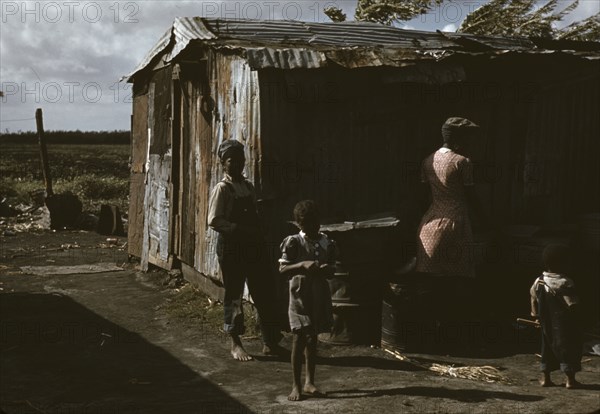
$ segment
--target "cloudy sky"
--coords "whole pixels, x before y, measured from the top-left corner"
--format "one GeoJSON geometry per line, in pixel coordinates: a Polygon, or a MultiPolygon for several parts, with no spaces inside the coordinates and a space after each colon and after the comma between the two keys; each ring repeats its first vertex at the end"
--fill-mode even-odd
{"type": "MultiPolygon", "coordinates": [[[[35,130],[34,110],[39,107],[43,108],[45,130],[129,130],[131,107],[130,85],[119,83],[119,79],[132,71],[177,16],[197,16],[235,18],[285,19],[318,22],[330,21],[321,11],[327,6],[334,5],[344,10],[349,18],[353,16],[356,0],[306,0],[286,1],[282,0],[200,1],[149,0],[125,1],[110,0],[96,1],[62,0],[54,1],[22,1],[0,0],[0,88],[5,96],[0,98],[0,132],[35,130]]],[[[441,8],[399,26],[409,29],[455,31],[468,12],[489,0],[461,0],[443,4],[441,8]]],[[[580,0],[580,6],[564,23],[581,19],[598,12],[600,4],[597,0],[580,0]]]]}

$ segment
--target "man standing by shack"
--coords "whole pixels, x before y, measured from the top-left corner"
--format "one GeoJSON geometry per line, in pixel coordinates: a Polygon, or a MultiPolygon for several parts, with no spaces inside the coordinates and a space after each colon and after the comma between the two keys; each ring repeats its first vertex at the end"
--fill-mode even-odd
{"type": "Polygon", "coordinates": [[[244,145],[234,139],[225,140],[219,147],[218,154],[226,176],[214,187],[209,201],[208,224],[211,228],[218,232],[217,253],[222,274],[225,291],[224,306],[224,330],[231,336],[231,353],[234,359],[241,361],[249,361],[253,358],[244,350],[240,337],[245,331],[242,301],[244,286],[247,281],[250,294],[257,309],[261,324],[261,329],[264,346],[263,353],[268,354],[278,353],[282,350],[278,344],[281,338],[276,315],[276,291],[272,271],[269,265],[266,246],[259,221],[256,205],[256,195],[254,187],[243,175],[245,162],[244,145]]]}

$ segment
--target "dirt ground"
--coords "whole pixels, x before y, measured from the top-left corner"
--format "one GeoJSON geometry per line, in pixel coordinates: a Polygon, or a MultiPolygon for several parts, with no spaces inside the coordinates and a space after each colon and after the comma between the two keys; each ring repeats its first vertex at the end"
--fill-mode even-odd
{"type": "MultiPolygon", "coordinates": [[[[537,384],[539,362],[531,343],[519,348],[531,353],[507,352],[493,358],[474,358],[431,355],[407,355],[417,360],[471,366],[490,365],[498,368],[513,384],[493,383],[446,377],[397,359],[380,348],[364,346],[334,346],[320,343],[316,382],[327,395],[293,403],[287,401],[291,380],[291,366],[285,359],[259,356],[261,345],[257,339],[246,339],[247,348],[256,358],[254,362],[240,363],[229,358],[227,340],[202,320],[177,318],[165,311],[165,304],[179,293],[163,285],[165,272],[140,273],[127,259],[123,238],[110,245],[103,236],[87,232],[32,232],[0,237],[0,345],[1,349],[0,404],[4,413],[364,413],[583,413],[600,412],[600,357],[586,355],[578,379],[586,385],[583,389],[567,390],[562,386],[542,388],[537,384]],[[36,276],[22,273],[20,266],[78,265],[100,262],[120,265],[125,270],[101,273],[36,276]]],[[[556,372],[554,381],[563,385],[564,379],[556,372]]],[[[290,350],[290,339],[287,335],[282,344],[290,350]]]]}

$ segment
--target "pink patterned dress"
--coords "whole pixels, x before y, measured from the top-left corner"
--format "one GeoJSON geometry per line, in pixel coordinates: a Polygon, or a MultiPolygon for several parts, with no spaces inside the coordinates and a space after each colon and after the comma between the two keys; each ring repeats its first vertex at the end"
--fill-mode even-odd
{"type": "Polygon", "coordinates": [[[469,159],[446,148],[442,148],[423,160],[421,172],[421,181],[430,185],[432,197],[432,204],[420,222],[417,249],[417,272],[445,275],[474,277],[471,254],[472,232],[468,212],[465,191],[465,186],[473,185],[473,168],[469,159]]]}

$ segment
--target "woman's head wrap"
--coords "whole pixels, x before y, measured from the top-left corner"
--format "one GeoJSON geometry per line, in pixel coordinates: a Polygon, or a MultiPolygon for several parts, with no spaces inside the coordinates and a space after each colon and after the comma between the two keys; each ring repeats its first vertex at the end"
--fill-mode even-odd
{"type": "Polygon", "coordinates": [[[549,244],[544,248],[542,255],[542,259],[543,265],[546,271],[551,271],[557,273],[561,273],[566,272],[567,268],[569,264],[569,250],[566,245],[558,244],[549,244]]]}
{"type": "Polygon", "coordinates": [[[244,154],[244,145],[238,141],[234,139],[228,139],[220,144],[218,151],[219,160],[223,161],[227,158],[237,153],[243,156],[244,154]]]}
{"type": "Polygon", "coordinates": [[[443,139],[445,143],[456,142],[458,139],[463,138],[476,129],[480,127],[473,122],[465,118],[457,117],[449,117],[445,122],[442,127],[442,133],[443,139]]]}

